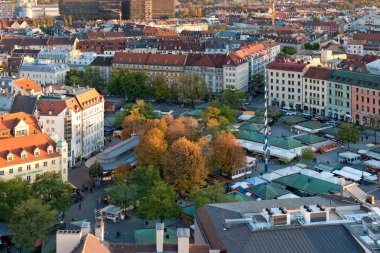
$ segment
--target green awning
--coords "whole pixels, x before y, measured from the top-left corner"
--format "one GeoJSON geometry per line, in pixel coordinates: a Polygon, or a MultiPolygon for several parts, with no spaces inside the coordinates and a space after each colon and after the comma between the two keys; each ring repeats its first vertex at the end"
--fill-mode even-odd
{"type": "Polygon", "coordinates": [[[261,184],[245,189],[249,192],[253,194],[262,199],[267,200],[274,199],[281,196],[285,195],[289,193],[289,191],[285,190],[270,183],[263,183],[265,184],[261,184]]]}

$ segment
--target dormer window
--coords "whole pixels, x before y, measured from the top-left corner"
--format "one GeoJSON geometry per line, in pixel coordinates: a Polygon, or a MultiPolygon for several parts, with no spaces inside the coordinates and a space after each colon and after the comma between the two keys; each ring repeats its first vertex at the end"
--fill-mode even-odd
{"type": "Polygon", "coordinates": [[[52,154],[53,152],[53,148],[50,144],[49,147],[47,149],[48,154],[52,154]]]}
{"type": "Polygon", "coordinates": [[[37,147],[34,151],[34,156],[39,156],[40,155],[40,151],[37,147]]]}
{"type": "Polygon", "coordinates": [[[21,156],[22,160],[23,159],[27,158],[27,155],[25,151],[22,151],[21,156]]]}
{"type": "Polygon", "coordinates": [[[7,156],[7,160],[8,162],[12,162],[13,160],[13,154],[11,153],[10,152],[7,156]]]}

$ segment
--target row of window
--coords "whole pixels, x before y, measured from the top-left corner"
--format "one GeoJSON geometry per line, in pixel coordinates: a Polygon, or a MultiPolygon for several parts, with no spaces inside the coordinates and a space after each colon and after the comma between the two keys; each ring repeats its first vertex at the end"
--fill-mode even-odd
{"type": "MultiPolygon", "coordinates": [[[[16,173],[16,169],[12,168],[11,167],[8,171],[9,176],[10,175],[14,175],[12,174],[16,173]]],[[[23,172],[23,167],[21,166],[17,168],[17,173],[19,173],[23,172]]],[[[40,163],[35,163],[34,165],[34,169],[39,169],[40,167],[40,163]]],[[[30,164],[26,166],[26,171],[30,171],[32,167],[30,164]]],[[[0,176],[4,176],[5,175],[5,171],[4,170],[0,170],[0,176]]],[[[46,161],[44,162],[43,163],[43,167],[47,167],[48,166],[48,162],[46,161]]],[[[56,161],[55,160],[51,160],[51,165],[55,165],[56,161]]]]}
{"type": "MultiPolygon", "coordinates": [[[[288,73],[287,77],[290,78],[294,78],[295,76],[295,74],[292,74],[288,73]]],[[[270,73],[270,76],[274,76],[274,72],[272,70],[270,73]]],[[[275,72],[275,76],[278,77],[279,77],[279,72],[275,72]]],[[[301,78],[301,75],[299,74],[297,74],[297,78],[301,78]]],[[[281,76],[284,77],[285,77],[285,73],[281,73],[281,76]]]]}

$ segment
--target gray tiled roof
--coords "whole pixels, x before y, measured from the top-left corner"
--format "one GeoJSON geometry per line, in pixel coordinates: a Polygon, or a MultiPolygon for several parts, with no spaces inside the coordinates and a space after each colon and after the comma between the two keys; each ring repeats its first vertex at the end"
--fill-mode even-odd
{"type": "Polygon", "coordinates": [[[274,228],[254,231],[252,232],[247,224],[235,225],[225,231],[223,225],[225,219],[238,219],[242,218],[242,213],[255,213],[260,212],[264,209],[282,206],[289,210],[296,209],[303,205],[321,204],[327,207],[343,206],[348,205],[355,205],[354,203],[324,196],[306,197],[308,198],[254,201],[238,202],[206,205],[198,209],[195,218],[212,249],[218,249],[225,250],[229,253],[274,253],[278,252],[285,253],[296,253],[300,252],[315,253],[321,252],[348,253],[353,253],[364,252],[355,240],[343,225],[333,225],[302,227],[290,227],[274,228]]]}
{"type": "Polygon", "coordinates": [[[24,112],[28,114],[32,114],[35,112],[36,108],[37,101],[37,97],[20,95],[16,95],[14,99],[14,100],[13,104],[11,108],[11,113],[24,112]]]}

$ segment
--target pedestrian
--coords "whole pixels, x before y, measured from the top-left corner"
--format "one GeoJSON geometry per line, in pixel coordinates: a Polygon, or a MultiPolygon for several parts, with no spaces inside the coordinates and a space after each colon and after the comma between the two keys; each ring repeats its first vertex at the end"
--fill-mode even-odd
{"type": "Polygon", "coordinates": [[[368,136],[366,136],[366,141],[368,141],[368,136]]]}
{"type": "Polygon", "coordinates": [[[81,210],[81,201],[78,206],[79,210],[81,210]]]}
{"type": "Polygon", "coordinates": [[[116,237],[117,238],[119,238],[120,234],[119,230],[118,232],[117,230],[116,237]]]}
{"type": "Polygon", "coordinates": [[[90,192],[92,193],[92,185],[90,188],[90,192]]]}

